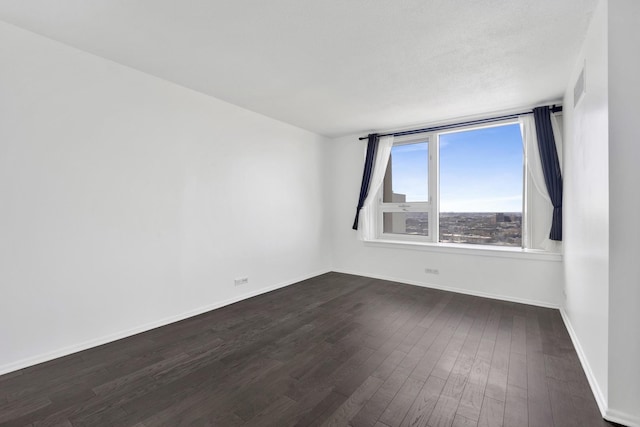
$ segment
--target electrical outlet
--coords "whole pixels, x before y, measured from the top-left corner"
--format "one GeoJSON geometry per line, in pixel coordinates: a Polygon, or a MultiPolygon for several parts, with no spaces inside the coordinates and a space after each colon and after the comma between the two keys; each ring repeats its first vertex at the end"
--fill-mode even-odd
{"type": "Polygon", "coordinates": [[[248,277],[239,277],[241,278],[236,278],[234,281],[234,285],[237,286],[245,285],[248,284],[249,280],[248,277]]]}
{"type": "Polygon", "coordinates": [[[431,268],[426,268],[425,271],[425,273],[430,274],[438,275],[440,270],[431,268]]]}

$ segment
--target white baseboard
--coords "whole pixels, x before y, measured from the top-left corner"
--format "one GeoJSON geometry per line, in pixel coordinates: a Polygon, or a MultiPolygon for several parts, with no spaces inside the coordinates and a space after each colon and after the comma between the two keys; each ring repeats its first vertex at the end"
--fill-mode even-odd
{"type": "Polygon", "coordinates": [[[565,325],[575,348],[584,371],[597,403],[600,411],[604,419],[629,427],[640,427],[640,417],[625,413],[608,407],[608,402],[601,390],[590,366],[588,360],[572,325],[570,319],[565,310],[561,307],[560,312],[565,325]]]}
{"type": "Polygon", "coordinates": [[[168,317],[157,321],[151,322],[123,331],[118,332],[42,354],[31,357],[0,366],[0,375],[5,374],[85,350],[124,338],[156,328],[180,321],[216,309],[265,293],[281,288],[330,272],[331,270],[327,269],[283,282],[225,300],[217,302],[177,315],[168,317]]]}
{"type": "Polygon", "coordinates": [[[509,296],[459,288],[451,287],[428,283],[408,280],[379,275],[357,272],[349,270],[333,270],[336,272],[347,274],[357,275],[371,278],[402,283],[417,286],[441,290],[481,297],[505,301],[525,304],[548,308],[559,309],[560,305],[542,301],[534,300],[509,296]]]}
{"type": "Polygon", "coordinates": [[[607,412],[607,401],[599,386],[594,374],[589,364],[586,356],[569,318],[563,307],[560,311],[563,321],[571,339],[589,383],[602,416],[605,417],[607,412]]]}
{"type": "Polygon", "coordinates": [[[628,414],[609,408],[604,418],[608,421],[614,422],[628,427],[640,427],[640,417],[628,414]]]}

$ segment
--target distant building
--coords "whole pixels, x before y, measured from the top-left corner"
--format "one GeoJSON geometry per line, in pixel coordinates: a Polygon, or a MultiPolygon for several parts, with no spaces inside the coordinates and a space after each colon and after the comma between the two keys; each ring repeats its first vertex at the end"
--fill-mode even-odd
{"type": "MultiPolygon", "coordinates": [[[[390,155],[383,183],[383,202],[388,203],[402,203],[406,202],[406,196],[407,195],[393,192],[392,178],[392,155],[390,155]]],[[[404,215],[400,213],[385,213],[383,216],[383,228],[384,232],[398,234],[407,234],[406,223],[406,214],[404,215]]]]}

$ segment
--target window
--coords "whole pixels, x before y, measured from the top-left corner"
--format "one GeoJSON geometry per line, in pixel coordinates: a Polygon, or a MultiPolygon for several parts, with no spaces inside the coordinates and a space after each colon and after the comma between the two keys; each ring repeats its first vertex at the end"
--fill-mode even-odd
{"type": "Polygon", "coordinates": [[[522,247],[523,199],[524,178],[523,145],[519,122],[510,121],[484,126],[397,137],[394,141],[379,199],[378,230],[380,239],[411,240],[443,243],[474,244],[522,247]]]}

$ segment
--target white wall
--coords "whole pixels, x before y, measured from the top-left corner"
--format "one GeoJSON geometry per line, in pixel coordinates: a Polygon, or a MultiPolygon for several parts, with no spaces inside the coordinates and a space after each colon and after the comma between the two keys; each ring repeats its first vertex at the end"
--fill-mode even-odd
{"type": "Polygon", "coordinates": [[[640,426],[640,283],[640,251],[638,247],[640,236],[637,219],[640,208],[640,171],[638,167],[640,132],[636,124],[640,111],[640,87],[636,81],[640,71],[640,59],[635,53],[640,43],[640,3],[633,0],[601,1],[595,14],[578,63],[570,81],[565,97],[565,198],[563,203],[565,215],[565,277],[567,298],[564,309],[565,318],[601,409],[607,419],[631,426],[640,426]],[[586,60],[586,93],[584,99],[573,110],[573,84],[586,60]]]}
{"type": "Polygon", "coordinates": [[[239,298],[327,271],[331,265],[324,213],[323,146],[324,138],[4,24],[0,23],[0,368],[1,373],[202,311],[239,298]],[[249,285],[234,288],[233,278],[248,275],[249,285]]]}
{"type": "Polygon", "coordinates": [[[640,75],[640,56],[638,50],[640,43],[640,3],[636,0],[617,0],[609,2],[608,26],[609,78],[609,187],[610,212],[609,248],[610,252],[609,295],[609,412],[612,417],[623,420],[626,424],[640,426],[640,229],[638,221],[640,210],[640,170],[638,163],[640,156],[640,130],[637,125],[640,114],[640,85],[637,80],[640,75]]]}
{"type": "Polygon", "coordinates": [[[557,261],[465,255],[410,249],[392,248],[359,241],[351,228],[359,193],[366,141],[358,141],[358,135],[332,139],[329,144],[331,174],[328,183],[332,197],[331,206],[333,270],[340,271],[428,286],[437,287],[475,294],[558,307],[562,302],[562,263],[557,261]],[[425,268],[439,269],[439,275],[425,274],[425,268]]]}
{"type": "Polygon", "coordinates": [[[595,12],[579,59],[568,83],[568,88],[564,98],[564,121],[565,129],[564,152],[564,198],[563,202],[564,254],[566,301],[564,309],[568,322],[579,342],[577,346],[586,369],[590,374],[600,404],[606,406],[608,367],[608,295],[609,245],[608,126],[607,11],[605,2],[601,2],[595,12]],[[574,110],[573,92],[574,84],[586,60],[586,93],[574,110]]]}

